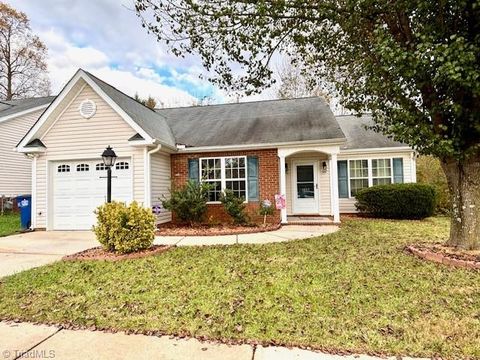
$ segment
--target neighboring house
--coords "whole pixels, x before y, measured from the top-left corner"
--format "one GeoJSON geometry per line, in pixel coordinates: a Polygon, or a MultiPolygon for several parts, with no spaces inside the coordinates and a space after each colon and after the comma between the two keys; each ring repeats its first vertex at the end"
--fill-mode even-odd
{"type": "Polygon", "coordinates": [[[23,154],[13,151],[19,141],[32,126],[54,97],[40,97],[36,98],[5,101],[0,101],[0,195],[8,198],[31,193],[31,176],[32,162],[23,154]]]}
{"type": "MultiPolygon", "coordinates": [[[[267,199],[273,202],[276,194],[284,194],[287,208],[276,212],[272,220],[287,223],[292,215],[319,215],[329,217],[336,222],[340,222],[340,212],[355,212],[353,196],[358,189],[379,183],[415,181],[414,153],[412,149],[365,129],[362,125],[369,118],[335,117],[325,102],[319,98],[309,98],[156,110],[151,110],[86,71],[79,70],[16,147],[17,151],[29,154],[33,163],[33,227],[56,230],[89,229],[95,222],[94,209],[105,201],[106,191],[105,169],[100,155],[109,144],[119,156],[113,171],[113,200],[128,201],[135,200],[147,207],[159,205],[163,197],[168,197],[169,189],[186,183],[188,179],[209,182],[211,186],[208,216],[215,220],[225,216],[219,201],[220,192],[227,188],[246,198],[247,209],[252,216],[258,214],[259,201],[267,199]]],[[[157,216],[158,223],[172,221],[171,213],[163,211],[157,216]]]]}

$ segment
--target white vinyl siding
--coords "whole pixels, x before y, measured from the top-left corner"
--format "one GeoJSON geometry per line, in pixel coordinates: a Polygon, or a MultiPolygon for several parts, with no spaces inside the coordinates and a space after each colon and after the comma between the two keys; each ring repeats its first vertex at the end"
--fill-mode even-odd
{"type": "Polygon", "coordinates": [[[316,152],[310,152],[308,153],[295,154],[286,158],[286,163],[288,167],[288,172],[286,175],[286,183],[287,215],[293,215],[292,199],[293,195],[293,190],[292,186],[293,180],[293,161],[306,160],[318,161],[318,172],[317,176],[319,196],[319,215],[332,215],[331,208],[330,193],[330,169],[328,155],[316,152]],[[322,166],[324,160],[327,164],[327,169],[324,173],[322,166]]]}
{"type": "MultiPolygon", "coordinates": [[[[170,155],[165,153],[158,152],[152,154],[150,159],[151,175],[151,202],[152,206],[160,205],[163,198],[169,198],[170,192],[169,192],[171,185],[171,168],[170,155]]],[[[162,209],[161,213],[157,217],[157,223],[164,223],[172,220],[171,212],[162,209]]]]}
{"type": "Polygon", "coordinates": [[[23,137],[39,117],[43,110],[39,110],[25,115],[9,119],[0,123],[0,132],[1,136],[0,145],[0,196],[4,195],[8,197],[24,194],[31,194],[32,189],[31,184],[32,172],[32,161],[26,157],[23,153],[19,153],[14,150],[17,144],[23,137]]]}
{"type": "Polygon", "coordinates": [[[40,228],[51,227],[51,209],[47,209],[47,195],[49,199],[48,203],[52,204],[52,187],[47,178],[52,176],[47,175],[47,162],[63,160],[93,160],[97,159],[101,162],[101,154],[108,144],[113,148],[118,157],[127,157],[131,159],[131,168],[133,180],[133,199],[142,204],[145,198],[144,193],[145,186],[144,179],[144,149],[130,146],[128,139],[137,133],[87,84],[76,97],[67,96],[62,104],[53,112],[59,117],[54,122],[49,119],[51,127],[41,139],[47,148],[47,152],[39,157],[37,161],[37,200],[36,204],[37,220],[36,226],[40,228]],[[88,119],[83,118],[79,112],[79,106],[82,101],[87,99],[93,100],[96,104],[97,110],[94,116],[88,119]],[[47,212],[49,212],[49,224],[47,224],[47,212]],[[65,108],[62,113],[59,108],[65,108]]]}
{"type": "MultiPolygon", "coordinates": [[[[403,158],[403,167],[404,183],[416,182],[414,174],[412,174],[412,168],[411,151],[395,152],[382,153],[368,152],[368,149],[362,153],[358,152],[350,154],[340,152],[338,156],[338,160],[368,160],[370,165],[369,166],[370,178],[373,179],[372,175],[371,160],[376,159],[384,159],[403,158]]],[[[356,200],[353,196],[349,198],[340,198],[339,201],[340,213],[353,213],[357,212],[355,205],[356,200]]]]}

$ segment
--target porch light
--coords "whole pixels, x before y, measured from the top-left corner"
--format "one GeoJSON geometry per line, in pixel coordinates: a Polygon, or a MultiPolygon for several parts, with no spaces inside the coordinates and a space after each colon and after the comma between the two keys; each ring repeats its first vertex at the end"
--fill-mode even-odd
{"type": "Polygon", "coordinates": [[[112,187],[111,189],[112,181],[112,172],[111,168],[115,163],[117,156],[113,150],[109,145],[104,151],[102,154],[102,158],[105,165],[107,169],[107,203],[111,203],[111,199],[112,187]]]}
{"type": "Polygon", "coordinates": [[[285,163],[285,173],[288,173],[288,163],[285,163]]]}
{"type": "Polygon", "coordinates": [[[322,163],[322,168],[323,172],[326,172],[327,170],[327,163],[328,162],[324,161],[322,163]]]}

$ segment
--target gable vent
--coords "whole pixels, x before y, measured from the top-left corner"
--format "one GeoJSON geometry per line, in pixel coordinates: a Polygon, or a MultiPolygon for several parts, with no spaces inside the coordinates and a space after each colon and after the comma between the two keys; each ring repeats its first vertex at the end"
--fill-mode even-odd
{"type": "Polygon", "coordinates": [[[96,111],[96,105],[94,101],[88,99],[83,101],[82,101],[79,107],[79,111],[81,115],[82,116],[87,119],[91,118],[95,113],[96,111]]]}

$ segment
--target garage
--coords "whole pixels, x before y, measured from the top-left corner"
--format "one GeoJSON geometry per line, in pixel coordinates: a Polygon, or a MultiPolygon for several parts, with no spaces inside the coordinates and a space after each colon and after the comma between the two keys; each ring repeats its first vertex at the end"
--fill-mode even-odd
{"type": "MultiPolygon", "coordinates": [[[[106,201],[107,171],[102,159],[94,160],[61,161],[52,163],[53,218],[53,230],[89,230],[96,222],[95,209],[106,201]]],[[[112,169],[112,200],[128,202],[132,202],[132,168],[130,158],[118,158],[112,169]]]]}

